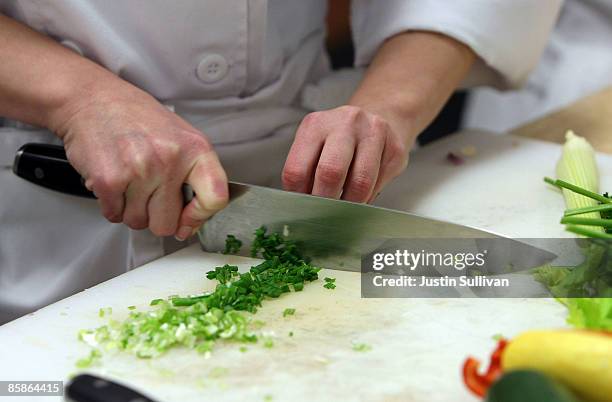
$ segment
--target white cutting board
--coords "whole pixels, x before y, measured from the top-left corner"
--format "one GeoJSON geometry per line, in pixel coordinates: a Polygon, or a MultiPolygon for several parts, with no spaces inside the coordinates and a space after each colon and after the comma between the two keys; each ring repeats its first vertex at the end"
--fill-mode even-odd
{"type": "MultiPolygon", "coordinates": [[[[108,355],[92,371],[127,383],[163,401],[262,401],[268,394],[275,401],[475,401],[461,383],[460,369],[464,358],[469,354],[485,358],[494,346],[493,335],[500,333],[510,337],[526,329],[564,326],[565,311],[557,302],[543,299],[360,299],[359,274],[336,271],[320,275],[337,277],[338,288],[333,291],[324,289],[320,282],[307,285],[304,291],[266,302],[256,317],[268,323],[263,329],[274,332],[275,346],[267,350],[259,343],[242,354],[234,344],[220,345],[208,360],[192,351],[176,350],[156,360],[140,360],[128,355],[108,355]],[[373,346],[370,352],[352,351],[352,342],[363,342],[373,346]],[[282,311],[288,307],[296,308],[296,315],[283,318],[282,311]]],[[[563,206],[562,197],[542,183],[542,175],[554,175],[554,166],[561,152],[558,145],[517,138],[474,133],[462,133],[415,152],[409,170],[377,201],[379,205],[412,211],[517,237],[553,237],[566,235],[558,223],[563,206]],[[450,151],[458,151],[466,145],[477,146],[478,153],[460,166],[449,165],[444,156],[450,151]]],[[[0,327],[0,380],[65,380],[76,371],[74,362],[89,350],[75,339],[78,329],[96,327],[103,322],[97,315],[99,307],[112,307],[115,319],[125,316],[129,305],[145,308],[151,299],[174,294],[200,293],[205,287],[204,274],[218,264],[235,263],[246,269],[254,262],[245,258],[203,253],[195,245],[0,327]]],[[[598,161],[602,177],[602,188],[612,189],[612,156],[599,155],[598,161]]]]}

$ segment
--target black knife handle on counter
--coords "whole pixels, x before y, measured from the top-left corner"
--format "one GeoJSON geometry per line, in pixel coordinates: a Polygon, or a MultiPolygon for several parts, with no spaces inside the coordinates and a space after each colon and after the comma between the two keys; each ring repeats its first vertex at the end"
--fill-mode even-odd
{"type": "Polygon", "coordinates": [[[82,374],[73,378],[66,388],[66,396],[71,400],[75,402],[155,402],[155,400],[143,395],[136,391],[128,387],[102,378],[87,374],[82,374]]]}
{"type": "MultiPolygon", "coordinates": [[[[68,161],[64,148],[58,145],[37,143],[29,143],[22,146],[16,154],[13,165],[13,172],[18,176],[30,182],[46,188],[64,193],[82,197],[96,199],[95,195],[85,187],[83,178],[79,174],[68,161]]],[[[182,189],[184,204],[187,204],[195,195],[191,187],[187,184],[183,184],[182,189]]]]}
{"type": "Polygon", "coordinates": [[[17,153],[13,165],[13,172],[18,176],[26,180],[43,187],[64,193],[89,198],[96,198],[94,194],[86,188],[80,175],[70,164],[67,158],[64,148],[58,145],[33,143],[29,143],[22,146],[17,153]]]}

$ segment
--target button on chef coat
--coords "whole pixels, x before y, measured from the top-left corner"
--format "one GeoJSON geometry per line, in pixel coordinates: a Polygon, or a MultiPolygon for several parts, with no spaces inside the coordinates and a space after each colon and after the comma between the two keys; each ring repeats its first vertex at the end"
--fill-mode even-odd
{"type": "MultiPolygon", "coordinates": [[[[267,185],[276,185],[296,125],[307,112],[300,104],[300,93],[306,84],[319,80],[329,69],[324,50],[326,0],[184,0],[177,2],[162,0],[132,0],[119,3],[105,0],[0,0],[0,11],[61,42],[77,44],[83,55],[153,95],[208,135],[232,179],[267,185]]],[[[94,201],[58,202],[65,197],[16,179],[5,170],[0,172],[0,311],[6,319],[59,299],[161,254],[165,243],[143,232],[129,231],[123,226],[107,223],[99,216],[94,201]],[[83,226],[81,230],[54,232],[70,223],[83,226]],[[26,290],[28,298],[18,298],[18,293],[26,290]],[[79,214],[93,214],[86,220],[79,214]],[[22,203],[13,201],[22,195],[22,203]],[[71,208],[81,208],[77,215],[71,208]]],[[[469,80],[504,86],[519,86],[536,62],[559,6],[559,0],[456,0],[451,2],[435,0],[352,0],[352,16],[357,65],[363,66],[369,63],[384,40],[405,30],[424,30],[444,33],[469,45],[481,57],[469,80]]],[[[0,166],[9,165],[19,145],[32,140],[57,141],[50,133],[6,127],[0,130],[0,166]]]]}
{"type": "Polygon", "coordinates": [[[200,80],[206,83],[216,83],[223,79],[226,75],[229,69],[229,65],[226,59],[222,56],[218,54],[209,54],[202,58],[197,68],[197,75],[200,80]]]}

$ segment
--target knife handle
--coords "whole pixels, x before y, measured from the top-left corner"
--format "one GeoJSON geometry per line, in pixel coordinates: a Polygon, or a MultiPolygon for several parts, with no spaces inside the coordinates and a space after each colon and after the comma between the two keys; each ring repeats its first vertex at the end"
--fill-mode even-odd
{"type": "MultiPolygon", "coordinates": [[[[84,180],[68,161],[67,156],[63,147],[58,145],[37,143],[27,143],[20,148],[15,157],[13,165],[13,172],[18,176],[33,183],[46,188],[64,193],[82,197],[96,199],[95,195],[85,187],[84,180]]],[[[195,195],[191,186],[187,184],[183,184],[182,189],[184,204],[187,204],[195,195]]]]}
{"type": "Polygon", "coordinates": [[[83,374],[73,378],[66,388],[66,395],[72,400],[76,402],[132,402],[136,401],[141,402],[154,402],[156,401],[128,387],[102,378],[87,374],[83,374]]]}
{"type": "Polygon", "coordinates": [[[46,188],[68,194],[89,198],[96,198],[94,194],[85,187],[83,179],[75,169],[70,165],[63,147],[58,145],[33,143],[29,143],[22,146],[17,153],[13,165],[13,172],[18,176],[28,181],[46,188]]]}

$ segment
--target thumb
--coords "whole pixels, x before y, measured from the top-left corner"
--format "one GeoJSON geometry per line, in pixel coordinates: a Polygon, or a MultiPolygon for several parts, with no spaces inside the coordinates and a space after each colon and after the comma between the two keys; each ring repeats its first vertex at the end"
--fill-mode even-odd
{"type": "Polygon", "coordinates": [[[179,240],[184,240],[190,236],[209,218],[215,213],[223,208],[227,205],[229,196],[227,176],[218,159],[214,152],[208,152],[197,159],[191,169],[185,182],[190,185],[195,193],[195,197],[184,207],[179,220],[178,230],[174,236],[179,240]]]}

